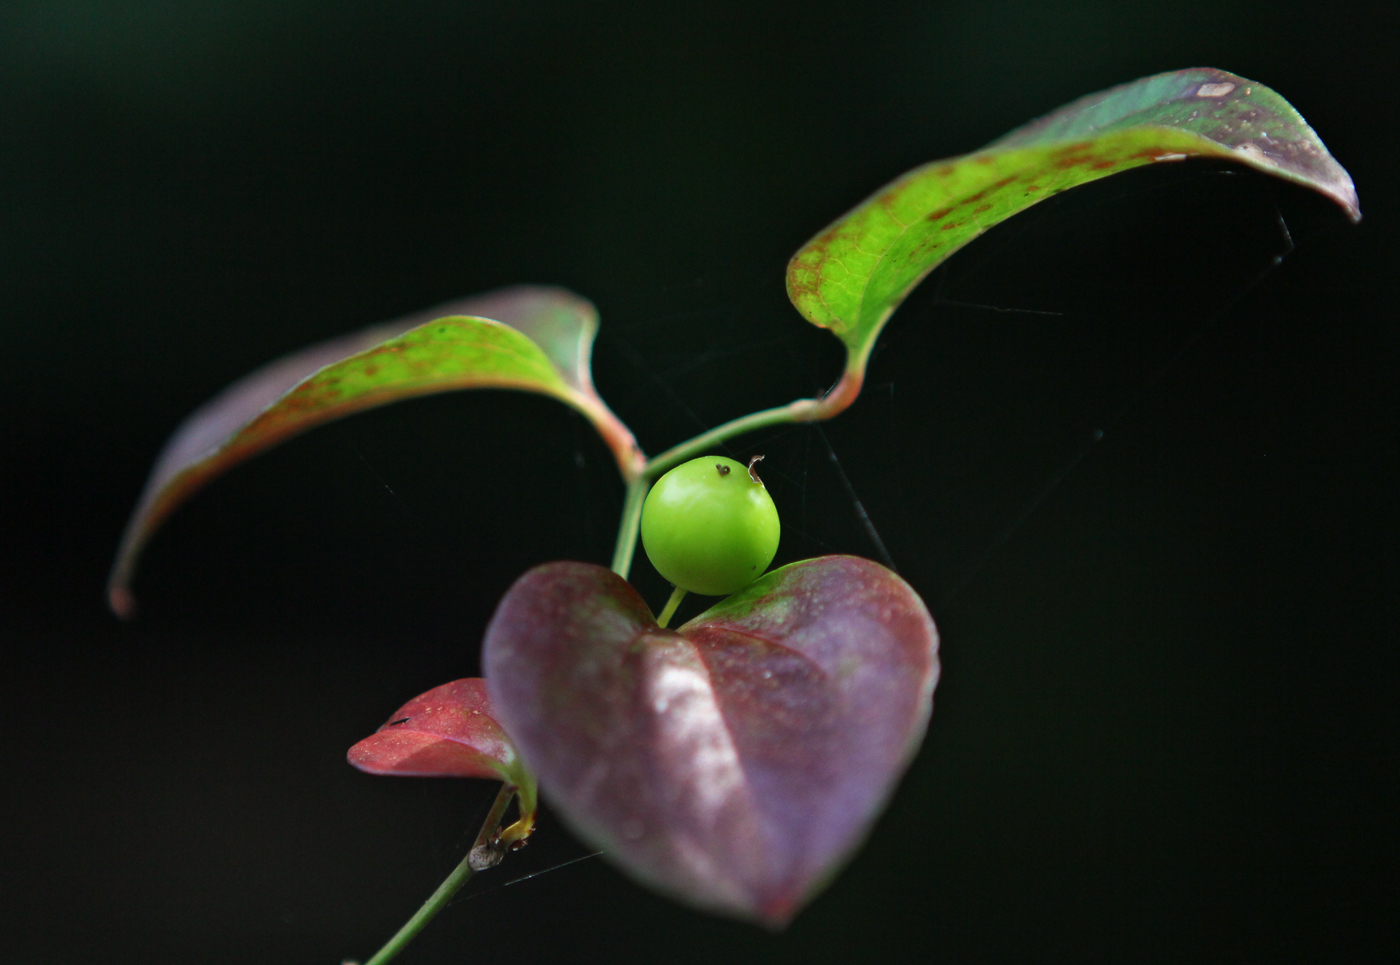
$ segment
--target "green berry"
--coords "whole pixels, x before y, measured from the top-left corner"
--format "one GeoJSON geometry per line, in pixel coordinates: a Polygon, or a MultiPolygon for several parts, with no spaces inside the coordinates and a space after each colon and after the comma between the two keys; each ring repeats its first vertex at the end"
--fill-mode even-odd
{"type": "Polygon", "coordinates": [[[743,464],[727,458],[710,456],[692,460],[665,473],[651,490],[642,509],[641,538],[648,557],[662,576],[683,590],[703,595],[720,596],[731,594],[761,576],[777,552],[780,534],[779,517],[765,486],[743,464]]]}

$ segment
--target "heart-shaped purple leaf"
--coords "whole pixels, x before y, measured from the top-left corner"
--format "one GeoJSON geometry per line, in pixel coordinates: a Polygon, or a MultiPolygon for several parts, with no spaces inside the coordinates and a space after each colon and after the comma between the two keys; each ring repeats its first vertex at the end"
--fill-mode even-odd
{"type": "Polygon", "coordinates": [[[489,688],[500,719],[562,814],[577,832],[637,878],[692,905],[781,928],[858,844],[880,811],[925,732],[938,673],[936,630],[922,601],[897,575],[870,561],[850,556],[830,556],[783,566],[676,630],[661,629],[636,591],[613,572],[587,563],[550,563],[527,572],[504,597],[487,631],[483,658],[489,688]]]}
{"type": "Polygon", "coordinates": [[[382,775],[493,778],[518,787],[521,815],[534,813],[536,794],[534,779],[522,765],[513,743],[499,724],[483,679],[465,678],[434,688],[403,705],[372,735],[354,745],[346,755],[351,764],[362,771],[382,775]]]}

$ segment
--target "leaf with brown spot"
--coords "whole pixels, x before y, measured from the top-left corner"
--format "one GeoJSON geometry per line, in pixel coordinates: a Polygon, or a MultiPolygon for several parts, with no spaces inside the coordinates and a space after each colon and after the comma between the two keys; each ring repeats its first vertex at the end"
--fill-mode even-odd
{"type": "Polygon", "coordinates": [[[625,477],[640,473],[643,458],[630,431],[611,412],[593,388],[589,357],[598,322],[593,304],[559,287],[519,286],[455,302],[310,347],[276,361],[232,384],[178,427],[158,459],[124,535],[108,583],[108,599],[114,611],[125,617],[134,610],[130,584],[140,552],[155,530],[196,491],[237,464],[307,429],[354,413],[412,397],[473,388],[505,388],[548,394],[588,416],[610,447],[625,477]]]}
{"type": "Polygon", "coordinates": [[[926,164],[901,176],[826,228],[794,255],[787,269],[787,287],[791,301],[808,320],[837,334],[848,350],[842,408],[856,397],[875,339],[893,311],[931,270],[987,229],[1055,193],[1141,165],[1201,156],[1228,159],[1315,190],[1337,201],[1354,221],[1361,217],[1353,181],[1295,109],[1266,86],[1217,69],[1199,68],[1160,74],[1084,97],[1016,130],[973,154],[926,164]]]}
{"type": "Polygon", "coordinates": [[[866,834],[924,736],[938,673],[936,630],[921,600],[897,575],[873,562],[850,556],[830,556],[782,566],[676,630],[661,629],[634,589],[610,570],[584,563],[551,563],[526,572],[503,598],[487,630],[482,662],[497,714],[551,801],[578,834],[636,878],[696,907],[781,928],[818,891],[866,834]]]}

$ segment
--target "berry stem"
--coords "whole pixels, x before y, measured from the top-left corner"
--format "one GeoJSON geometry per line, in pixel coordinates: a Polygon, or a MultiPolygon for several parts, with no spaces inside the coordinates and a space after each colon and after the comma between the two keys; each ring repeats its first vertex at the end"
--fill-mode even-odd
{"type": "Polygon", "coordinates": [[[679,586],[676,586],[657,619],[659,627],[666,628],[670,620],[683,598],[687,595],[687,591],[679,586]]]}

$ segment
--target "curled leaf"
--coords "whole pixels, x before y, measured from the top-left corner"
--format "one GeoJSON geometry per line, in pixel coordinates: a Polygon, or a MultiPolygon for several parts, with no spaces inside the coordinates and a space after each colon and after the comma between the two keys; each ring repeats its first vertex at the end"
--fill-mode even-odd
{"type": "Polygon", "coordinates": [[[855,848],[878,815],[926,729],[938,673],[936,629],[920,599],[897,575],[866,559],[832,555],[779,568],[677,630],[660,629],[637,593],[615,573],[587,563],[552,563],[530,570],[506,593],[488,629],[482,658],[497,712],[562,815],[580,835],[635,877],[691,905],[777,927],[785,925],[855,848]]]}
{"type": "Polygon", "coordinates": [[[930,271],[987,229],[1036,203],[1064,190],[1142,165],[1206,156],[1231,160],[1318,191],[1336,201],[1354,221],[1361,217],[1353,181],[1295,109],[1269,87],[1218,69],[1197,68],[1156,75],[1082,98],[1014,131],[973,154],[930,163],[902,175],[823,230],[794,255],[787,269],[787,290],[794,305],[811,322],[834,332],[848,348],[845,379],[822,411],[826,418],[850,404],[858,393],[871,348],[891,313],[930,271]]]}
{"type": "Polygon", "coordinates": [[[380,775],[443,777],[473,777],[499,780],[519,788],[521,815],[532,814],[536,806],[536,787],[533,777],[522,765],[513,743],[499,724],[483,679],[465,678],[434,688],[403,705],[372,735],[354,745],[346,755],[350,764],[365,772],[380,775]]]}
{"type": "Polygon", "coordinates": [[[337,418],[407,398],[470,388],[509,388],[550,395],[576,408],[590,419],[611,448],[626,478],[639,473],[644,460],[629,430],[612,414],[592,386],[589,361],[597,323],[596,311],[588,301],[560,288],[521,286],[441,305],[434,309],[307,348],[272,363],[233,384],[193,414],[174,433],[158,459],[124,535],[108,583],[109,604],[118,615],[129,616],[135,608],[129,586],[142,548],[162,522],[196,491],[237,464],[301,432],[337,418]]]}

